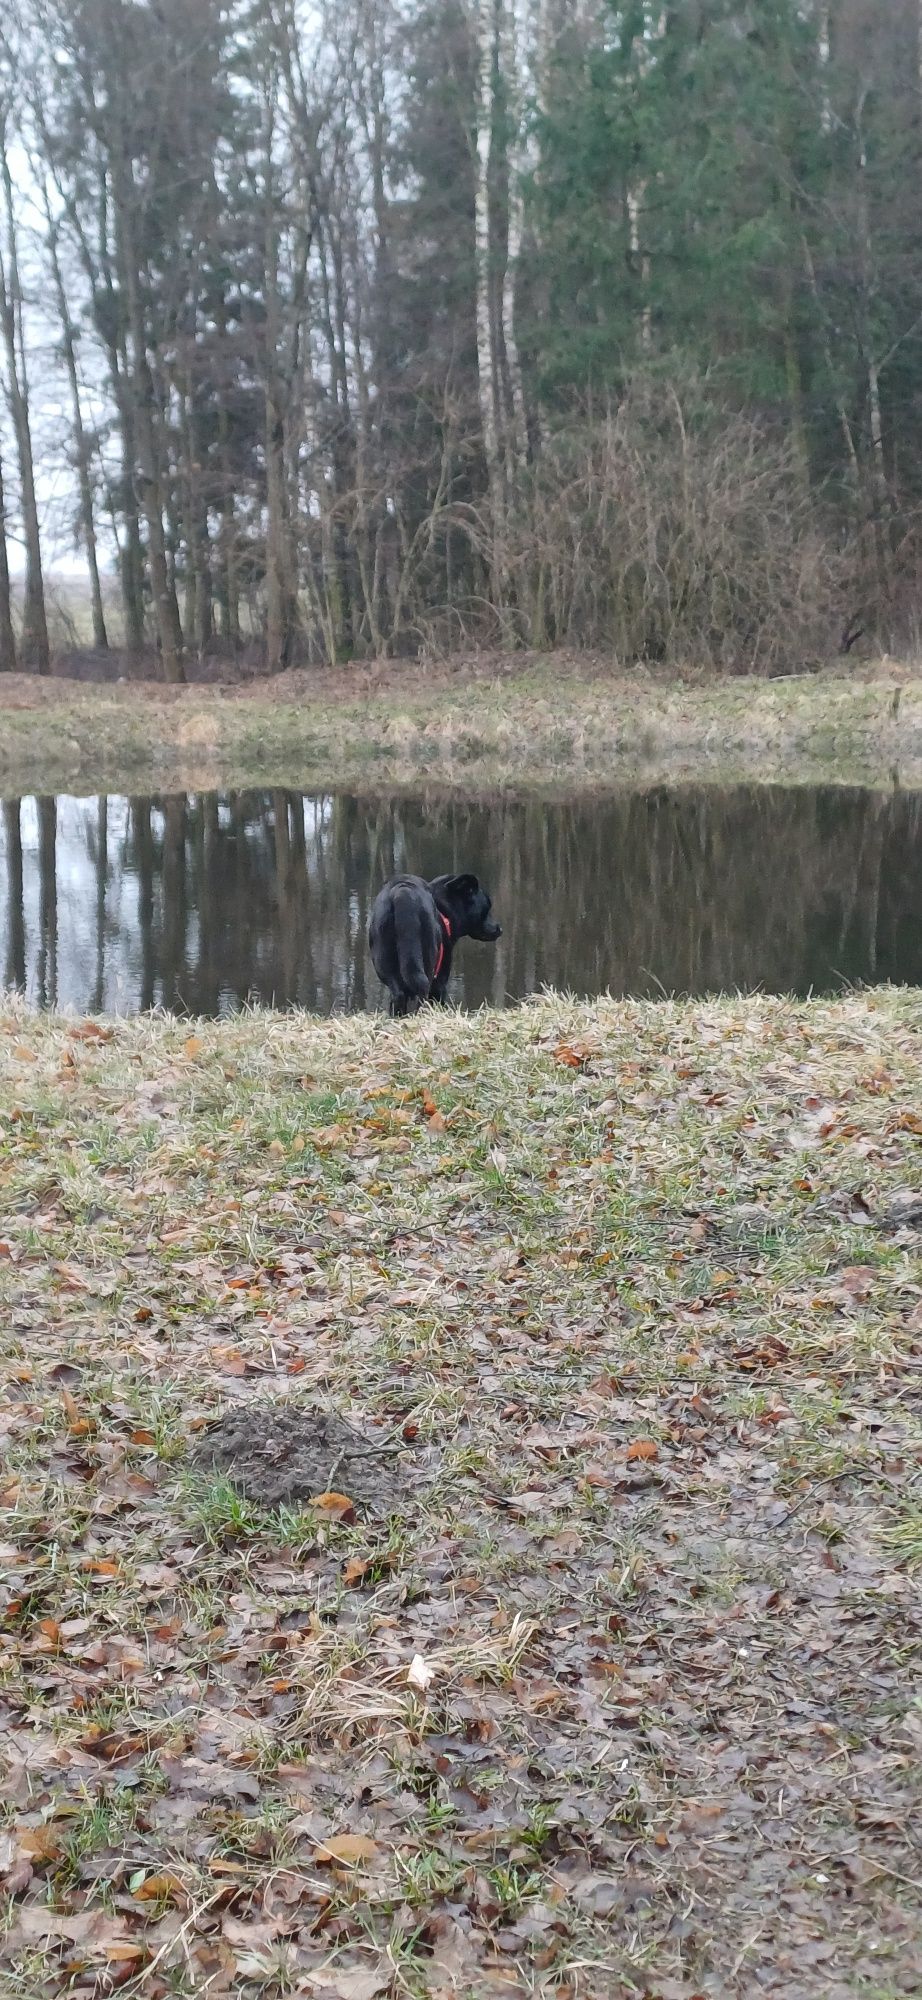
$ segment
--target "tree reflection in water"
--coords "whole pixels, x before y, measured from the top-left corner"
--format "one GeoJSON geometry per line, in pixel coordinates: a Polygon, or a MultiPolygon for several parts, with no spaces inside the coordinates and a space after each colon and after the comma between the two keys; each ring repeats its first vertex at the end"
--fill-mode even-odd
{"type": "Polygon", "coordinates": [[[382,1004],[364,946],[369,903],[380,882],[396,870],[476,869],[490,885],[505,935],[494,951],[465,945],[457,955],[453,994],[464,1005],[515,1000],[548,984],[580,993],[680,993],[759,988],[805,993],[878,978],[922,984],[922,795],[834,788],[745,787],[632,790],[595,798],[457,800],[259,792],[143,798],[6,800],[0,824],[0,940],[4,980],[37,1005],[126,1012],[158,1005],[218,1015],[250,1000],[329,1011],[382,1004]]]}

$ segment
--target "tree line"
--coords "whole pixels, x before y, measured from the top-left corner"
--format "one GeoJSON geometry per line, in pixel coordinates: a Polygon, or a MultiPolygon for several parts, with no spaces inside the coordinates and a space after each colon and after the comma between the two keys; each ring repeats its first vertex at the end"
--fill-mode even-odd
{"type": "Polygon", "coordinates": [[[273,672],[300,661],[445,650],[455,645],[578,645],[638,658],[772,669],[870,639],[891,648],[912,643],[922,552],[922,0],[529,0],[10,0],[0,35],[0,668],[50,666],[41,500],[43,478],[66,474],[89,584],[94,648],[156,649],[164,678],[182,680],[190,655],[250,653],[273,672]],[[65,394],[70,422],[42,455],[34,438],[36,371],[51,368],[65,394]],[[36,315],[55,322],[51,353],[35,344],[36,315]],[[10,551],[22,546],[24,586],[11,581],[10,551]]]}

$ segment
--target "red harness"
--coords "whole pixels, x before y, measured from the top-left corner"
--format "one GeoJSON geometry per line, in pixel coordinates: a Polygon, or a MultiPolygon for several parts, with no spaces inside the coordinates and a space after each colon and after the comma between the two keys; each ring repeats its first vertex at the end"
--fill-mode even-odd
{"type": "Polygon", "coordinates": [[[437,955],[433,975],[433,982],[439,977],[444,961],[446,949],[446,939],[449,945],[452,941],[452,933],[450,921],[444,913],[437,912],[441,924],[444,930],[445,938],[439,937],[437,955]]]}

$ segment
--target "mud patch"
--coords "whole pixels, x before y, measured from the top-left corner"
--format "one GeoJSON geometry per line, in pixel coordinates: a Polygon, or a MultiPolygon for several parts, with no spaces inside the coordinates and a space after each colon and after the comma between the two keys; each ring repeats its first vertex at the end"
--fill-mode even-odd
{"type": "Polygon", "coordinates": [[[347,1495],[361,1513],[386,1514],[395,1508],[399,1495],[393,1448],[365,1437],[334,1413],[309,1405],[261,1401],[233,1408],[208,1429],[194,1451],[193,1460],[198,1468],[223,1471],[246,1497],[267,1507],[307,1502],[314,1496],[333,1490],[347,1495]]]}

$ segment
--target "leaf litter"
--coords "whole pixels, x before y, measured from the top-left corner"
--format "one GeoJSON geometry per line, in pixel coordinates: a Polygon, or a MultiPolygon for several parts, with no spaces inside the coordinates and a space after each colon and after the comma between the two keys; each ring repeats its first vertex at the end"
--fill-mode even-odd
{"type": "Polygon", "coordinates": [[[4,1911],[0,1981],[11,1994],[387,1995],[780,1996],[910,1995],[922,1989],[919,1686],[922,1481],[921,1008],[917,995],[879,992],[828,1003],[575,1004],[552,997],[500,1016],[311,1022],[268,1016],[218,1024],[37,1022],[11,1004],[0,1037],[0,1299],[3,1345],[0,1697],[4,1911]]]}

